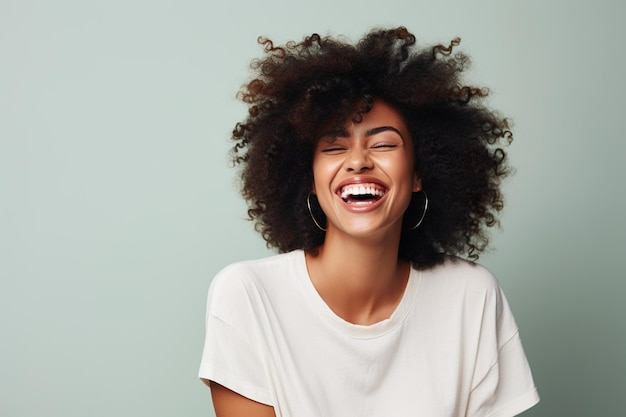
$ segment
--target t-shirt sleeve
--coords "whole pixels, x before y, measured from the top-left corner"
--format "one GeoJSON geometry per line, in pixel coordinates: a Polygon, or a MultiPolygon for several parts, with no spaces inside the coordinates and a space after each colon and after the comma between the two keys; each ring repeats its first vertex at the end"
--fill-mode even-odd
{"type": "Polygon", "coordinates": [[[521,413],[537,403],[539,398],[514,318],[504,295],[498,286],[491,296],[487,298],[481,344],[478,355],[474,381],[469,400],[467,417],[511,417],[521,413]]]}
{"type": "Polygon", "coordinates": [[[218,274],[210,286],[207,303],[205,342],[199,372],[199,378],[212,381],[255,401],[265,404],[272,405],[272,399],[268,385],[268,381],[265,363],[262,353],[263,349],[255,339],[254,316],[248,301],[249,295],[241,281],[229,271],[218,274]]]}

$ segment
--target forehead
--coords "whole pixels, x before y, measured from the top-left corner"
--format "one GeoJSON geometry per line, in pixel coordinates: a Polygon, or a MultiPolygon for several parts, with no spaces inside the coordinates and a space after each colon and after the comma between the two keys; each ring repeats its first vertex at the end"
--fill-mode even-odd
{"type": "Polygon", "coordinates": [[[400,129],[406,130],[406,123],[402,113],[383,100],[375,100],[372,109],[368,112],[362,115],[362,123],[354,124],[355,128],[359,125],[366,125],[369,127],[373,127],[370,125],[391,126],[400,129]]]}
{"type": "Polygon", "coordinates": [[[348,136],[365,132],[369,132],[368,137],[372,132],[394,130],[404,139],[409,139],[410,136],[405,119],[402,113],[394,107],[383,100],[378,99],[373,102],[372,108],[368,112],[355,115],[334,127],[327,130],[328,136],[348,136]],[[380,129],[385,127],[390,129],[380,129]]]}
{"type": "Polygon", "coordinates": [[[383,100],[379,99],[375,99],[370,110],[366,112],[360,113],[356,111],[349,117],[344,120],[328,123],[321,131],[320,137],[332,136],[330,137],[344,136],[364,130],[368,130],[379,127],[387,126],[399,131],[404,138],[408,138],[408,130],[406,122],[402,113],[394,107],[383,100]]]}

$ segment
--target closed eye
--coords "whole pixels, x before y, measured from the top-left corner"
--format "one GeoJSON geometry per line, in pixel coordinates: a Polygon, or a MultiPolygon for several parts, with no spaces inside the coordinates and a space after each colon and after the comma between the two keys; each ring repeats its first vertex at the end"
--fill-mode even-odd
{"type": "Polygon", "coordinates": [[[346,148],[340,147],[331,147],[327,148],[324,148],[320,150],[320,152],[325,153],[338,153],[342,152],[346,150],[346,148]]]}
{"type": "Polygon", "coordinates": [[[398,147],[398,144],[392,143],[379,143],[374,145],[370,148],[377,150],[385,151],[386,150],[390,150],[394,149],[398,147]]]}

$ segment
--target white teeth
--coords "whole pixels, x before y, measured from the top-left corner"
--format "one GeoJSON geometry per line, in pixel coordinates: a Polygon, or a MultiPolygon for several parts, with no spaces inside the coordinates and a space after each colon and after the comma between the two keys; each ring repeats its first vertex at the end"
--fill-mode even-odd
{"type": "Polygon", "coordinates": [[[345,200],[351,195],[353,196],[358,195],[372,195],[380,197],[384,196],[384,191],[371,186],[357,185],[350,185],[352,186],[347,186],[342,190],[341,194],[341,198],[345,200]]]}

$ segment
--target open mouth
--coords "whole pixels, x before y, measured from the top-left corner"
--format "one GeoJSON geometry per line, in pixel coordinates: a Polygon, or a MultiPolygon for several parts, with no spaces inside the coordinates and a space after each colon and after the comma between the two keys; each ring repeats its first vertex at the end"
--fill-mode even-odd
{"type": "Polygon", "coordinates": [[[349,204],[371,204],[381,199],[386,193],[386,189],[378,184],[370,183],[365,184],[353,184],[347,185],[341,188],[339,194],[343,201],[349,204]]]}

